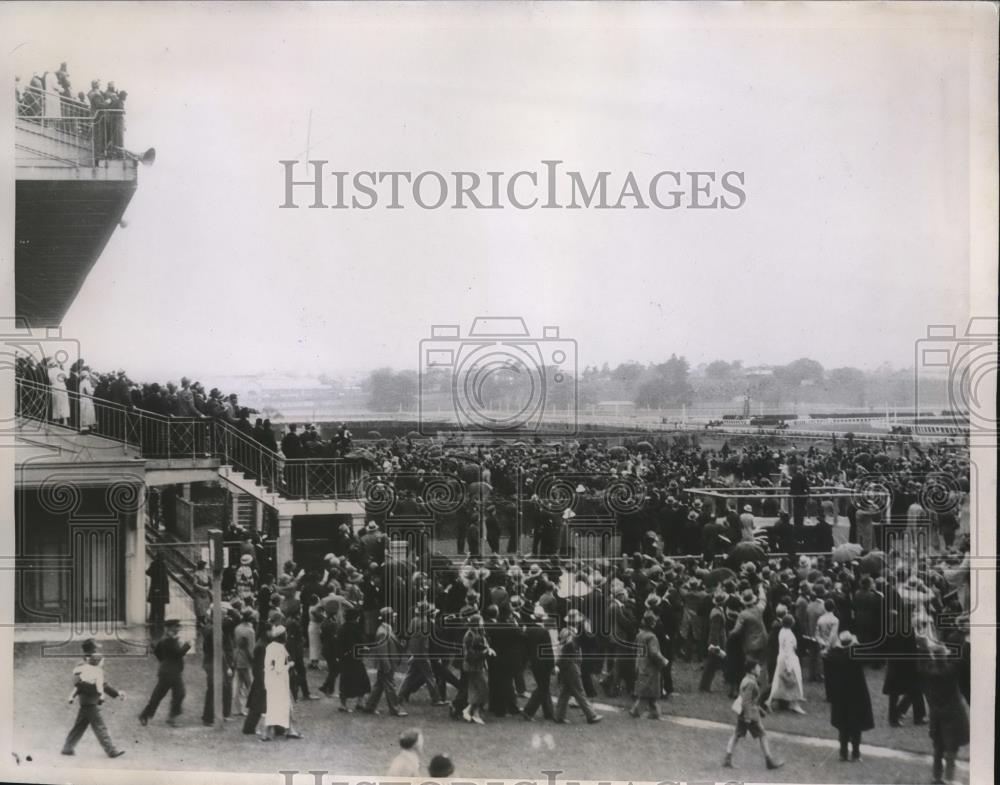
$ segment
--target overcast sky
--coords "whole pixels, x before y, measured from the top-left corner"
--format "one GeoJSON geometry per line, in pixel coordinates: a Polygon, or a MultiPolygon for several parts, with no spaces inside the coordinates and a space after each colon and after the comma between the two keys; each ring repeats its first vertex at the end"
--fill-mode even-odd
{"type": "Polygon", "coordinates": [[[827,366],[912,365],[913,343],[930,323],[962,321],[968,311],[968,39],[960,32],[825,25],[819,13],[804,8],[801,25],[767,28],[764,9],[733,5],[713,30],[687,8],[567,6],[393,7],[299,6],[114,6],[33,7],[14,61],[22,80],[67,61],[75,89],[87,89],[90,78],[112,79],[129,93],[126,145],[135,152],[156,147],[157,163],[141,170],[138,193],[63,323],[94,367],[126,366],[136,378],[277,371],[338,373],[383,365],[417,368],[418,343],[436,322],[469,324],[476,315],[523,315],[534,332],[552,323],[578,342],[579,366],[685,355],[693,362],[738,358],[751,365],[811,356],[827,366]],[[649,177],[662,169],[745,171],[747,200],[742,210],[436,210],[282,210],[282,159],[303,158],[309,132],[311,155],[340,170],[540,170],[543,158],[562,159],[567,169],[649,177]]]}

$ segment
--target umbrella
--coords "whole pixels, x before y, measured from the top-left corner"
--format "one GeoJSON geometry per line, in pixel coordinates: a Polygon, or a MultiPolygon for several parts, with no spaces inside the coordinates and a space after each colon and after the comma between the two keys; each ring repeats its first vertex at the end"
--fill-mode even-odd
{"type": "Polygon", "coordinates": [[[406,439],[423,439],[427,437],[425,435],[417,431],[411,431],[406,434],[406,439]]]}
{"type": "Polygon", "coordinates": [[[367,434],[368,437],[372,439],[382,439],[382,434],[377,430],[370,430],[367,434]]]}
{"type": "Polygon", "coordinates": [[[766,552],[758,544],[750,542],[740,542],[733,547],[729,554],[729,561],[732,566],[737,567],[743,563],[750,561],[759,563],[767,560],[766,552]]]}
{"type": "Polygon", "coordinates": [[[620,446],[612,446],[608,451],[609,455],[616,457],[624,457],[628,455],[628,451],[624,447],[620,446]]]}
{"type": "Polygon", "coordinates": [[[885,566],[885,554],[879,551],[871,551],[860,559],[860,569],[862,573],[876,576],[880,575],[885,566]]]}
{"type": "Polygon", "coordinates": [[[521,448],[528,447],[528,444],[523,441],[516,441],[512,446],[521,448]]]}
{"type": "Polygon", "coordinates": [[[844,543],[835,547],[832,554],[834,561],[844,563],[850,562],[860,557],[863,549],[861,545],[857,543],[844,543]]]}
{"type": "Polygon", "coordinates": [[[649,451],[653,450],[653,445],[648,441],[643,440],[637,443],[636,448],[644,451],[649,451]]]}
{"type": "Polygon", "coordinates": [[[723,567],[713,569],[709,572],[704,581],[706,586],[710,588],[717,586],[731,579],[735,580],[737,576],[733,570],[723,567]]]}

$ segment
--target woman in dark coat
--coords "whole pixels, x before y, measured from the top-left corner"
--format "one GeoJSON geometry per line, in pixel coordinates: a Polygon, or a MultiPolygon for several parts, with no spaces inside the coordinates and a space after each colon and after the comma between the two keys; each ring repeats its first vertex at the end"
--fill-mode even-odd
{"type": "Polygon", "coordinates": [[[848,761],[848,740],[851,744],[851,760],[860,761],[860,750],[861,734],[874,727],[873,713],[862,660],[854,655],[853,647],[857,644],[857,639],[848,631],[840,632],[839,645],[830,650],[824,663],[824,673],[831,706],[831,725],[838,729],[841,761],[848,761]]]}
{"type": "Polygon", "coordinates": [[[371,683],[361,653],[361,647],[367,642],[361,622],[361,612],[356,608],[351,608],[346,611],[345,622],[338,632],[337,643],[340,665],[340,678],[339,693],[340,703],[339,712],[351,713],[362,705],[362,698],[371,691],[371,683]],[[348,706],[347,701],[352,698],[357,700],[354,709],[348,706]]]}
{"type": "Polygon", "coordinates": [[[921,674],[930,712],[929,732],[933,746],[933,783],[954,782],[956,753],[970,742],[970,729],[969,710],[960,688],[961,659],[953,656],[943,644],[933,643],[928,648],[931,658],[920,661],[917,667],[921,674]]]}
{"type": "Polygon", "coordinates": [[[891,727],[898,727],[900,719],[912,705],[914,725],[920,725],[925,723],[925,703],[921,686],[920,675],[916,666],[917,651],[915,638],[912,630],[900,630],[898,621],[890,622],[883,644],[886,655],[887,665],[883,689],[883,694],[888,696],[888,722],[891,727]]]}

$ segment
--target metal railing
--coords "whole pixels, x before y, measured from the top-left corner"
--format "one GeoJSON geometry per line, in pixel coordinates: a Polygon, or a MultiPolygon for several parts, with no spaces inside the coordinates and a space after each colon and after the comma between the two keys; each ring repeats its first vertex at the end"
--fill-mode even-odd
{"type": "MultiPolygon", "coordinates": [[[[66,391],[71,416],[65,426],[78,430],[85,419],[89,427],[83,430],[136,449],[142,457],[153,459],[185,459],[214,458],[240,472],[267,490],[284,496],[308,500],[357,498],[363,473],[360,463],[337,458],[312,458],[288,460],[224,420],[205,417],[180,417],[159,414],[72,391],[66,391]]],[[[22,377],[16,379],[16,414],[29,420],[54,423],[51,412],[53,387],[38,381],[22,377]]]]}
{"type": "Polygon", "coordinates": [[[18,134],[16,145],[19,157],[33,157],[42,160],[46,159],[84,166],[92,166],[101,160],[125,158],[124,143],[124,109],[103,109],[93,110],[88,105],[51,92],[29,87],[23,93],[17,108],[17,128],[25,134],[18,134]]]}

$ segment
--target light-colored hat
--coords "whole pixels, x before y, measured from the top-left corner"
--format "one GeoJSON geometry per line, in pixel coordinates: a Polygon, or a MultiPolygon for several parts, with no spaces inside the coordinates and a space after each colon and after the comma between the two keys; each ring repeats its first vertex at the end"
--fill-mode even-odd
{"type": "Polygon", "coordinates": [[[533,610],[533,617],[538,620],[543,620],[548,618],[548,615],[544,608],[540,605],[536,604],[533,610]]]}
{"type": "Polygon", "coordinates": [[[569,520],[576,517],[576,513],[572,509],[568,508],[563,511],[562,516],[563,520],[569,520]]]}
{"type": "Polygon", "coordinates": [[[585,493],[586,489],[584,485],[581,483],[576,486],[575,491],[577,493],[585,493]]]}
{"type": "Polygon", "coordinates": [[[243,554],[240,558],[241,565],[250,565],[253,561],[253,557],[249,554],[243,554]]]}
{"type": "Polygon", "coordinates": [[[568,611],[566,618],[567,623],[579,623],[583,622],[584,618],[582,613],[578,609],[574,608],[568,611]]]}
{"type": "Polygon", "coordinates": [[[845,630],[839,633],[838,640],[840,645],[845,647],[858,643],[857,639],[852,632],[845,630]]]}
{"type": "Polygon", "coordinates": [[[747,504],[748,505],[744,505],[743,510],[744,512],[751,513],[753,512],[752,507],[751,505],[747,504]]]}
{"type": "Polygon", "coordinates": [[[378,524],[373,520],[368,522],[366,527],[367,531],[374,531],[378,529],[378,524]]]}

